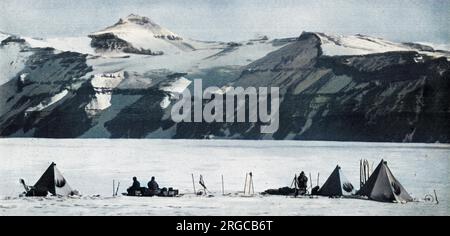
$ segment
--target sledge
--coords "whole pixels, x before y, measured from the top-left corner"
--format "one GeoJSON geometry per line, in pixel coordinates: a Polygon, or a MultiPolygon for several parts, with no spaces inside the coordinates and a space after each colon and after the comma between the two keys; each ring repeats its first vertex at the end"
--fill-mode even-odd
{"type": "Polygon", "coordinates": [[[49,193],[53,196],[63,196],[61,197],[70,196],[74,196],[79,195],[78,191],[72,189],[66,180],[62,175],[60,171],[56,168],[56,164],[52,163],[47,169],[41,177],[34,186],[27,186],[24,180],[20,178],[20,182],[26,190],[21,196],[30,197],[46,197],[49,193]]]}
{"type": "Polygon", "coordinates": [[[295,189],[290,189],[292,188],[284,187],[286,188],[275,189],[271,189],[264,191],[266,192],[261,193],[261,196],[266,196],[264,197],[271,196],[284,196],[287,198],[306,199],[317,199],[320,197],[317,195],[311,194],[307,191],[303,191],[298,193],[297,194],[295,189]]]}
{"type": "MultiPolygon", "coordinates": [[[[268,189],[261,194],[263,195],[267,195],[284,196],[294,196],[298,190],[294,188],[284,187],[285,188],[273,189],[268,189]]],[[[300,192],[299,195],[301,195],[300,192]]]]}
{"type": "Polygon", "coordinates": [[[136,197],[178,197],[183,196],[179,194],[179,190],[171,188],[164,188],[156,190],[149,190],[148,188],[144,188],[144,187],[138,190],[134,191],[130,191],[129,193],[122,193],[123,196],[136,197]]]}

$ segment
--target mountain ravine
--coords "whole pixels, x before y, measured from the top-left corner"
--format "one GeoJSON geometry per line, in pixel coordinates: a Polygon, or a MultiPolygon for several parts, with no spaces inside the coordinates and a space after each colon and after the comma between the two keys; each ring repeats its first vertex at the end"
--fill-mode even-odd
{"type": "Polygon", "coordinates": [[[108,28],[78,41],[87,43],[81,48],[93,50],[65,50],[51,42],[9,35],[2,35],[0,49],[2,81],[0,88],[0,137],[80,138],[165,138],[188,139],[259,139],[391,142],[450,143],[450,73],[449,52],[436,50],[428,46],[412,43],[393,43],[380,39],[362,35],[335,37],[320,33],[303,33],[299,38],[270,40],[266,37],[242,42],[204,42],[178,37],[174,40],[163,35],[176,35],[148,19],[133,15],[108,28]],[[279,130],[273,134],[261,134],[259,123],[174,123],[169,117],[176,95],[186,89],[192,89],[192,80],[201,77],[208,86],[229,87],[279,87],[281,96],[279,130]],[[361,49],[361,40],[374,46],[361,49]],[[146,37],[152,38],[150,45],[146,43],[146,37]],[[123,50],[123,45],[134,50],[123,50]],[[139,30],[139,37],[132,34],[139,30]]]}

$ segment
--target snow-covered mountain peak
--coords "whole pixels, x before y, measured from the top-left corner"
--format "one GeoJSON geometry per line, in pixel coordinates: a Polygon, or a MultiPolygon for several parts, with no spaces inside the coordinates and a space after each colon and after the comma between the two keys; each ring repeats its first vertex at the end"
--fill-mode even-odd
{"type": "Polygon", "coordinates": [[[141,16],[134,14],[132,14],[124,18],[121,18],[117,23],[112,26],[106,28],[106,29],[93,34],[105,33],[106,32],[124,34],[133,32],[137,33],[150,35],[156,38],[172,40],[183,40],[180,36],[165,28],[156,23],[147,17],[141,16]]]}
{"type": "Polygon", "coordinates": [[[124,18],[120,19],[117,25],[130,23],[135,24],[141,25],[149,27],[159,27],[159,25],[157,24],[148,17],[138,15],[134,14],[130,14],[130,15],[124,18]]]}
{"type": "Polygon", "coordinates": [[[125,18],[120,19],[117,23],[103,30],[94,33],[89,36],[93,39],[92,46],[98,49],[112,51],[121,51],[126,53],[130,53],[152,55],[158,55],[175,53],[180,51],[188,51],[193,49],[193,47],[184,41],[182,37],[163,27],[153,21],[149,18],[132,14],[125,18]]]}

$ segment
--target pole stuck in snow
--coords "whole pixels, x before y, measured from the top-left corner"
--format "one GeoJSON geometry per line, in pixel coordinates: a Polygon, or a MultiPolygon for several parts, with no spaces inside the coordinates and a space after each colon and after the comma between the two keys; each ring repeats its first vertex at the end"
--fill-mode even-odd
{"type": "Polygon", "coordinates": [[[318,184],[320,184],[319,180],[320,178],[320,174],[318,171],[317,180],[317,186],[321,186],[318,184]]]}
{"type": "Polygon", "coordinates": [[[368,160],[366,160],[367,171],[366,172],[366,178],[365,182],[367,182],[370,176],[370,165],[368,160]]]}
{"type": "Polygon", "coordinates": [[[313,189],[312,178],[311,172],[310,174],[309,172],[310,181],[310,185],[311,191],[313,189]]]}
{"type": "Polygon", "coordinates": [[[363,181],[364,185],[366,183],[367,169],[367,160],[363,160],[363,181]]]}
{"type": "Polygon", "coordinates": [[[439,202],[436,191],[435,189],[434,192],[436,204],[439,204],[439,202]]]}
{"type": "Polygon", "coordinates": [[[116,189],[115,196],[118,196],[119,189],[120,185],[120,181],[118,181],[117,188],[116,189]]]}
{"type": "Polygon", "coordinates": [[[225,195],[224,188],[224,180],[223,173],[221,177],[222,177],[222,195],[225,195]]]}
{"type": "Polygon", "coordinates": [[[363,185],[362,178],[362,159],[360,159],[360,187],[361,189],[363,185]]]}
{"type": "Polygon", "coordinates": [[[246,194],[247,184],[248,177],[248,173],[246,173],[245,181],[244,188],[244,196],[246,194]]]}
{"type": "Polygon", "coordinates": [[[195,186],[194,174],[191,174],[192,178],[193,187],[194,193],[195,194],[197,194],[195,186]]]}
{"type": "MultiPolygon", "coordinates": [[[[250,172],[250,182],[252,190],[252,191],[253,196],[255,192],[254,189],[253,178],[253,174],[254,173],[250,172]]],[[[249,194],[250,192],[250,186],[249,188],[249,194]]]]}
{"type": "Polygon", "coordinates": [[[115,180],[113,180],[113,188],[112,195],[114,198],[115,194],[115,180]]]}

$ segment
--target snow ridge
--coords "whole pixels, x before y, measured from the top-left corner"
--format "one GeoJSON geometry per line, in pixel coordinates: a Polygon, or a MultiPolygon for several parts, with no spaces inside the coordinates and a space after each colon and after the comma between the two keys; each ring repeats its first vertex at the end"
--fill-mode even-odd
{"type": "Polygon", "coordinates": [[[437,52],[431,47],[426,45],[422,45],[418,43],[396,43],[380,38],[359,34],[348,36],[336,35],[332,35],[316,32],[315,34],[321,39],[321,43],[323,54],[328,56],[359,55],[364,55],[400,51],[414,51],[434,57],[449,56],[446,52],[437,52]]]}

